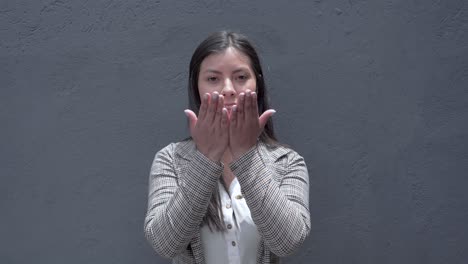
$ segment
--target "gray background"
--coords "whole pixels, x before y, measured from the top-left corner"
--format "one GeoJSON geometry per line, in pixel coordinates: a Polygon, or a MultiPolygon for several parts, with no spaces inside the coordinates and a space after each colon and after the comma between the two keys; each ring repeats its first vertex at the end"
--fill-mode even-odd
{"type": "Polygon", "coordinates": [[[468,4],[465,0],[427,1],[412,0],[364,1],[238,1],[221,0],[189,1],[120,0],[78,1],[63,0],[47,1],[1,0],[0,5],[0,116],[1,120],[0,175],[0,263],[168,263],[153,252],[143,235],[143,223],[146,207],[148,172],[155,153],[161,148],[188,135],[183,111],[187,104],[186,85],[189,59],[196,45],[211,32],[220,29],[232,29],[250,36],[260,51],[273,105],[277,111],[274,120],[279,137],[305,157],[311,177],[310,196],[311,234],[299,252],[286,259],[286,263],[467,263],[468,259],[468,87],[468,4]]]}

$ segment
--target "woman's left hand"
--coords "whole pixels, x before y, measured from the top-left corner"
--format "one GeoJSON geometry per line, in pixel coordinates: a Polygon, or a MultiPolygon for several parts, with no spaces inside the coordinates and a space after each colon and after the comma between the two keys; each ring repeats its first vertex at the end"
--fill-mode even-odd
{"type": "Polygon", "coordinates": [[[229,134],[229,148],[233,157],[233,160],[236,160],[256,144],[258,138],[262,132],[268,120],[276,111],[272,109],[267,110],[259,117],[257,101],[257,94],[248,90],[244,93],[239,94],[237,105],[234,106],[230,117],[229,134]]]}

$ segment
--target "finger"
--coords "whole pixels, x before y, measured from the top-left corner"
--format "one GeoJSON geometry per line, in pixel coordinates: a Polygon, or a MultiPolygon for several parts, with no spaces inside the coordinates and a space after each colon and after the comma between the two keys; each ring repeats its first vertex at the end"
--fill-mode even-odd
{"type": "Polygon", "coordinates": [[[237,109],[237,122],[242,122],[244,118],[244,107],[245,97],[245,93],[240,93],[238,100],[237,109]]]}
{"type": "Polygon", "coordinates": [[[276,111],[272,109],[270,109],[266,111],[259,117],[259,123],[261,128],[263,129],[266,124],[268,120],[272,115],[276,113],[276,111]]]}
{"type": "Polygon", "coordinates": [[[247,90],[246,93],[244,105],[244,119],[247,120],[247,119],[252,117],[252,98],[250,90],[247,90]]]}
{"type": "Polygon", "coordinates": [[[211,99],[210,103],[208,107],[207,117],[206,120],[211,123],[212,121],[213,123],[216,114],[217,106],[219,95],[217,92],[215,92],[211,94],[211,99]]]}
{"type": "Polygon", "coordinates": [[[221,127],[224,130],[222,131],[226,131],[226,128],[227,130],[229,124],[228,119],[228,113],[227,109],[223,107],[222,110],[221,127]]]}
{"type": "Polygon", "coordinates": [[[198,117],[201,120],[205,119],[206,117],[208,107],[210,98],[210,94],[209,93],[205,93],[202,97],[201,100],[201,104],[198,117]]]}
{"type": "Polygon", "coordinates": [[[190,131],[194,131],[193,130],[196,124],[198,119],[197,118],[196,114],[192,111],[188,109],[187,108],[184,112],[188,118],[189,122],[190,131]]]}
{"type": "Polygon", "coordinates": [[[253,93],[252,91],[251,96],[252,109],[251,112],[253,117],[258,118],[259,114],[257,99],[257,95],[254,91],[253,93]]]}
{"type": "Polygon", "coordinates": [[[219,95],[218,101],[217,108],[215,115],[214,121],[216,126],[221,126],[222,112],[223,112],[224,104],[224,99],[223,95],[219,95]]]}
{"type": "Polygon", "coordinates": [[[250,111],[251,103],[251,91],[249,90],[248,89],[245,93],[245,98],[244,105],[245,113],[248,113],[249,109],[250,111]]]}
{"type": "Polygon", "coordinates": [[[230,116],[229,124],[230,122],[230,128],[236,128],[237,124],[238,116],[238,107],[237,105],[233,105],[232,108],[230,116]]]}

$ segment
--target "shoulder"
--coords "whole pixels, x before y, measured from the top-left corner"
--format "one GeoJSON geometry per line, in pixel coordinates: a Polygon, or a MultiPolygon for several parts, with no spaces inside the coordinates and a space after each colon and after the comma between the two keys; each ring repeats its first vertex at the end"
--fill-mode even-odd
{"type": "Polygon", "coordinates": [[[271,144],[264,142],[260,141],[258,146],[260,154],[264,157],[268,159],[273,163],[282,163],[287,166],[287,165],[295,160],[300,159],[304,159],[297,152],[290,147],[285,145],[279,144],[271,144]]]}
{"type": "Polygon", "coordinates": [[[176,157],[184,157],[190,153],[192,153],[196,148],[194,143],[192,139],[188,138],[189,139],[181,140],[183,141],[169,143],[168,145],[159,150],[156,154],[156,156],[169,157],[173,158],[176,157]]]}

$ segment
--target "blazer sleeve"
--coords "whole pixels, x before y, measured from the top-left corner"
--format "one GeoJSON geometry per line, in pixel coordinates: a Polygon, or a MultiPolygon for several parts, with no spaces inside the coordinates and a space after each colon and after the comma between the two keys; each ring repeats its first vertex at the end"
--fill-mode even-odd
{"type": "Polygon", "coordinates": [[[303,158],[291,149],[286,155],[287,161],[286,173],[283,176],[279,175],[274,175],[276,172],[265,161],[259,152],[258,147],[253,147],[236,161],[230,164],[230,168],[237,177],[254,221],[262,237],[266,246],[277,256],[284,256],[289,255],[299,248],[308,235],[310,231],[309,194],[309,180],[307,168],[303,158]],[[280,182],[273,180],[279,176],[280,182]]]}
{"type": "Polygon", "coordinates": [[[172,258],[187,248],[190,241],[198,229],[201,222],[206,212],[212,193],[223,170],[222,164],[214,162],[210,160],[198,151],[188,154],[192,156],[186,167],[185,172],[181,175],[177,175],[176,165],[174,161],[174,148],[175,144],[171,144],[156,154],[150,170],[149,181],[148,206],[147,213],[145,218],[144,229],[146,238],[158,254],[164,257],[172,258]]]}

